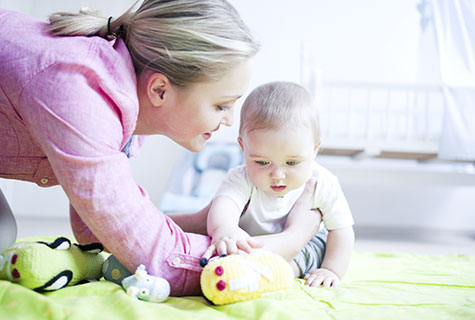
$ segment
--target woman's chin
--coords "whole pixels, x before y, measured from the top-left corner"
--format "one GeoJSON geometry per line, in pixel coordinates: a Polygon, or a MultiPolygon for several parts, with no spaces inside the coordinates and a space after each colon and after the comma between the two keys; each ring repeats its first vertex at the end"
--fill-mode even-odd
{"type": "Polygon", "coordinates": [[[202,151],[207,141],[207,138],[206,140],[201,138],[197,138],[190,141],[187,143],[180,143],[181,146],[192,152],[196,152],[195,153],[202,151]]]}

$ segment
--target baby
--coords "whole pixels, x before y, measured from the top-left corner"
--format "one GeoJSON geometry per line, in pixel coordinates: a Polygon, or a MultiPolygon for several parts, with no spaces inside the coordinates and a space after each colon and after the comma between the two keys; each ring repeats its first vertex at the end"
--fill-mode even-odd
{"type": "MultiPolygon", "coordinates": [[[[318,111],[310,94],[301,86],[288,82],[272,82],[258,87],[248,96],[242,107],[238,142],[243,152],[245,164],[230,170],[213,199],[207,222],[208,233],[212,238],[212,243],[207,252],[211,251],[221,254],[231,254],[242,250],[250,253],[255,245],[255,237],[282,232],[289,212],[303,191],[307,180],[314,176],[317,180],[316,187],[312,199],[312,210],[321,215],[324,226],[307,244],[290,263],[296,277],[304,277],[309,286],[337,286],[347,269],[351,258],[354,242],[353,219],[347,202],[336,177],[314,160],[321,144],[318,111]]],[[[282,246],[292,246],[292,243],[282,243],[282,246]]]]}

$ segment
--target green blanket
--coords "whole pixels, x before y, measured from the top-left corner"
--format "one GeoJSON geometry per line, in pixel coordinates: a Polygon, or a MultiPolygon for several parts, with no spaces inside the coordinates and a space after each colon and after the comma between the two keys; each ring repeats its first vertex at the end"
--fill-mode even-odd
{"type": "Polygon", "coordinates": [[[157,304],[136,300],[126,295],[120,286],[110,282],[102,281],[65,288],[55,292],[41,294],[6,281],[0,281],[0,319],[135,319],[191,319],[195,320],[226,319],[333,319],[388,319],[475,319],[475,256],[467,255],[451,255],[371,254],[355,253],[348,274],[338,288],[309,288],[300,280],[296,280],[292,288],[255,300],[223,306],[212,306],[201,297],[168,298],[164,303],[157,304]]]}

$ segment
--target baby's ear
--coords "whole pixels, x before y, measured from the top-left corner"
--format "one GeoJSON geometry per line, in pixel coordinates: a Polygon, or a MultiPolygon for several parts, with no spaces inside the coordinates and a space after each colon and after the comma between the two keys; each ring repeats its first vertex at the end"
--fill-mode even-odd
{"type": "Polygon", "coordinates": [[[320,140],[315,144],[314,149],[315,154],[316,156],[318,152],[321,145],[321,140],[320,140]]]}
{"type": "Polygon", "coordinates": [[[243,146],[243,142],[241,137],[239,136],[237,139],[237,141],[242,151],[243,153],[244,151],[243,146]]]}

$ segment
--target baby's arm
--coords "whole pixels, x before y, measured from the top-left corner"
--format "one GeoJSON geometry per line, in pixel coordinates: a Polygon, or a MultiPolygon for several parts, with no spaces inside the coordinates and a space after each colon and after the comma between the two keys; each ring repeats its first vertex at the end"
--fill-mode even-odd
{"type": "Polygon", "coordinates": [[[324,287],[337,286],[348,269],[351,258],[354,245],[354,231],[352,226],[345,227],[328,231],[328,235],[324,258],[320,269],[315,270],[305,277],[309,286],[318,286],[322,285],[324,287]]]}
{"type": "Polygon", "coordinates": [[[311,201],[316,185],[316,179],[312,178],[307,181],[305,188],[302,194],[296,202],[288,216],[284,229],[281,233],[259,236],[254,238],[263,244],[263,249],[276,253],[282,256],[285,260],[290,262],[303,248],[318,231],[322,217],[320,211],[311,209],[311,201]]]}
{"type": "Polygon", "coordinates": [[[240,250],[250,253],[253,248],[257,248],[261,246],[257,241],[250,237],[248,233],[241,229],[238,225],[239,220],[242,209],[230,198],[226,196],[218,196],[213,200],[208,214],[207,223],[207,228],[209,236],[212,238],[212,242],[210,246],[203,255],[203,257],[209,259],[215,252],[219,255],[224,254],[232,254],[236,253],[240,250]]]}

